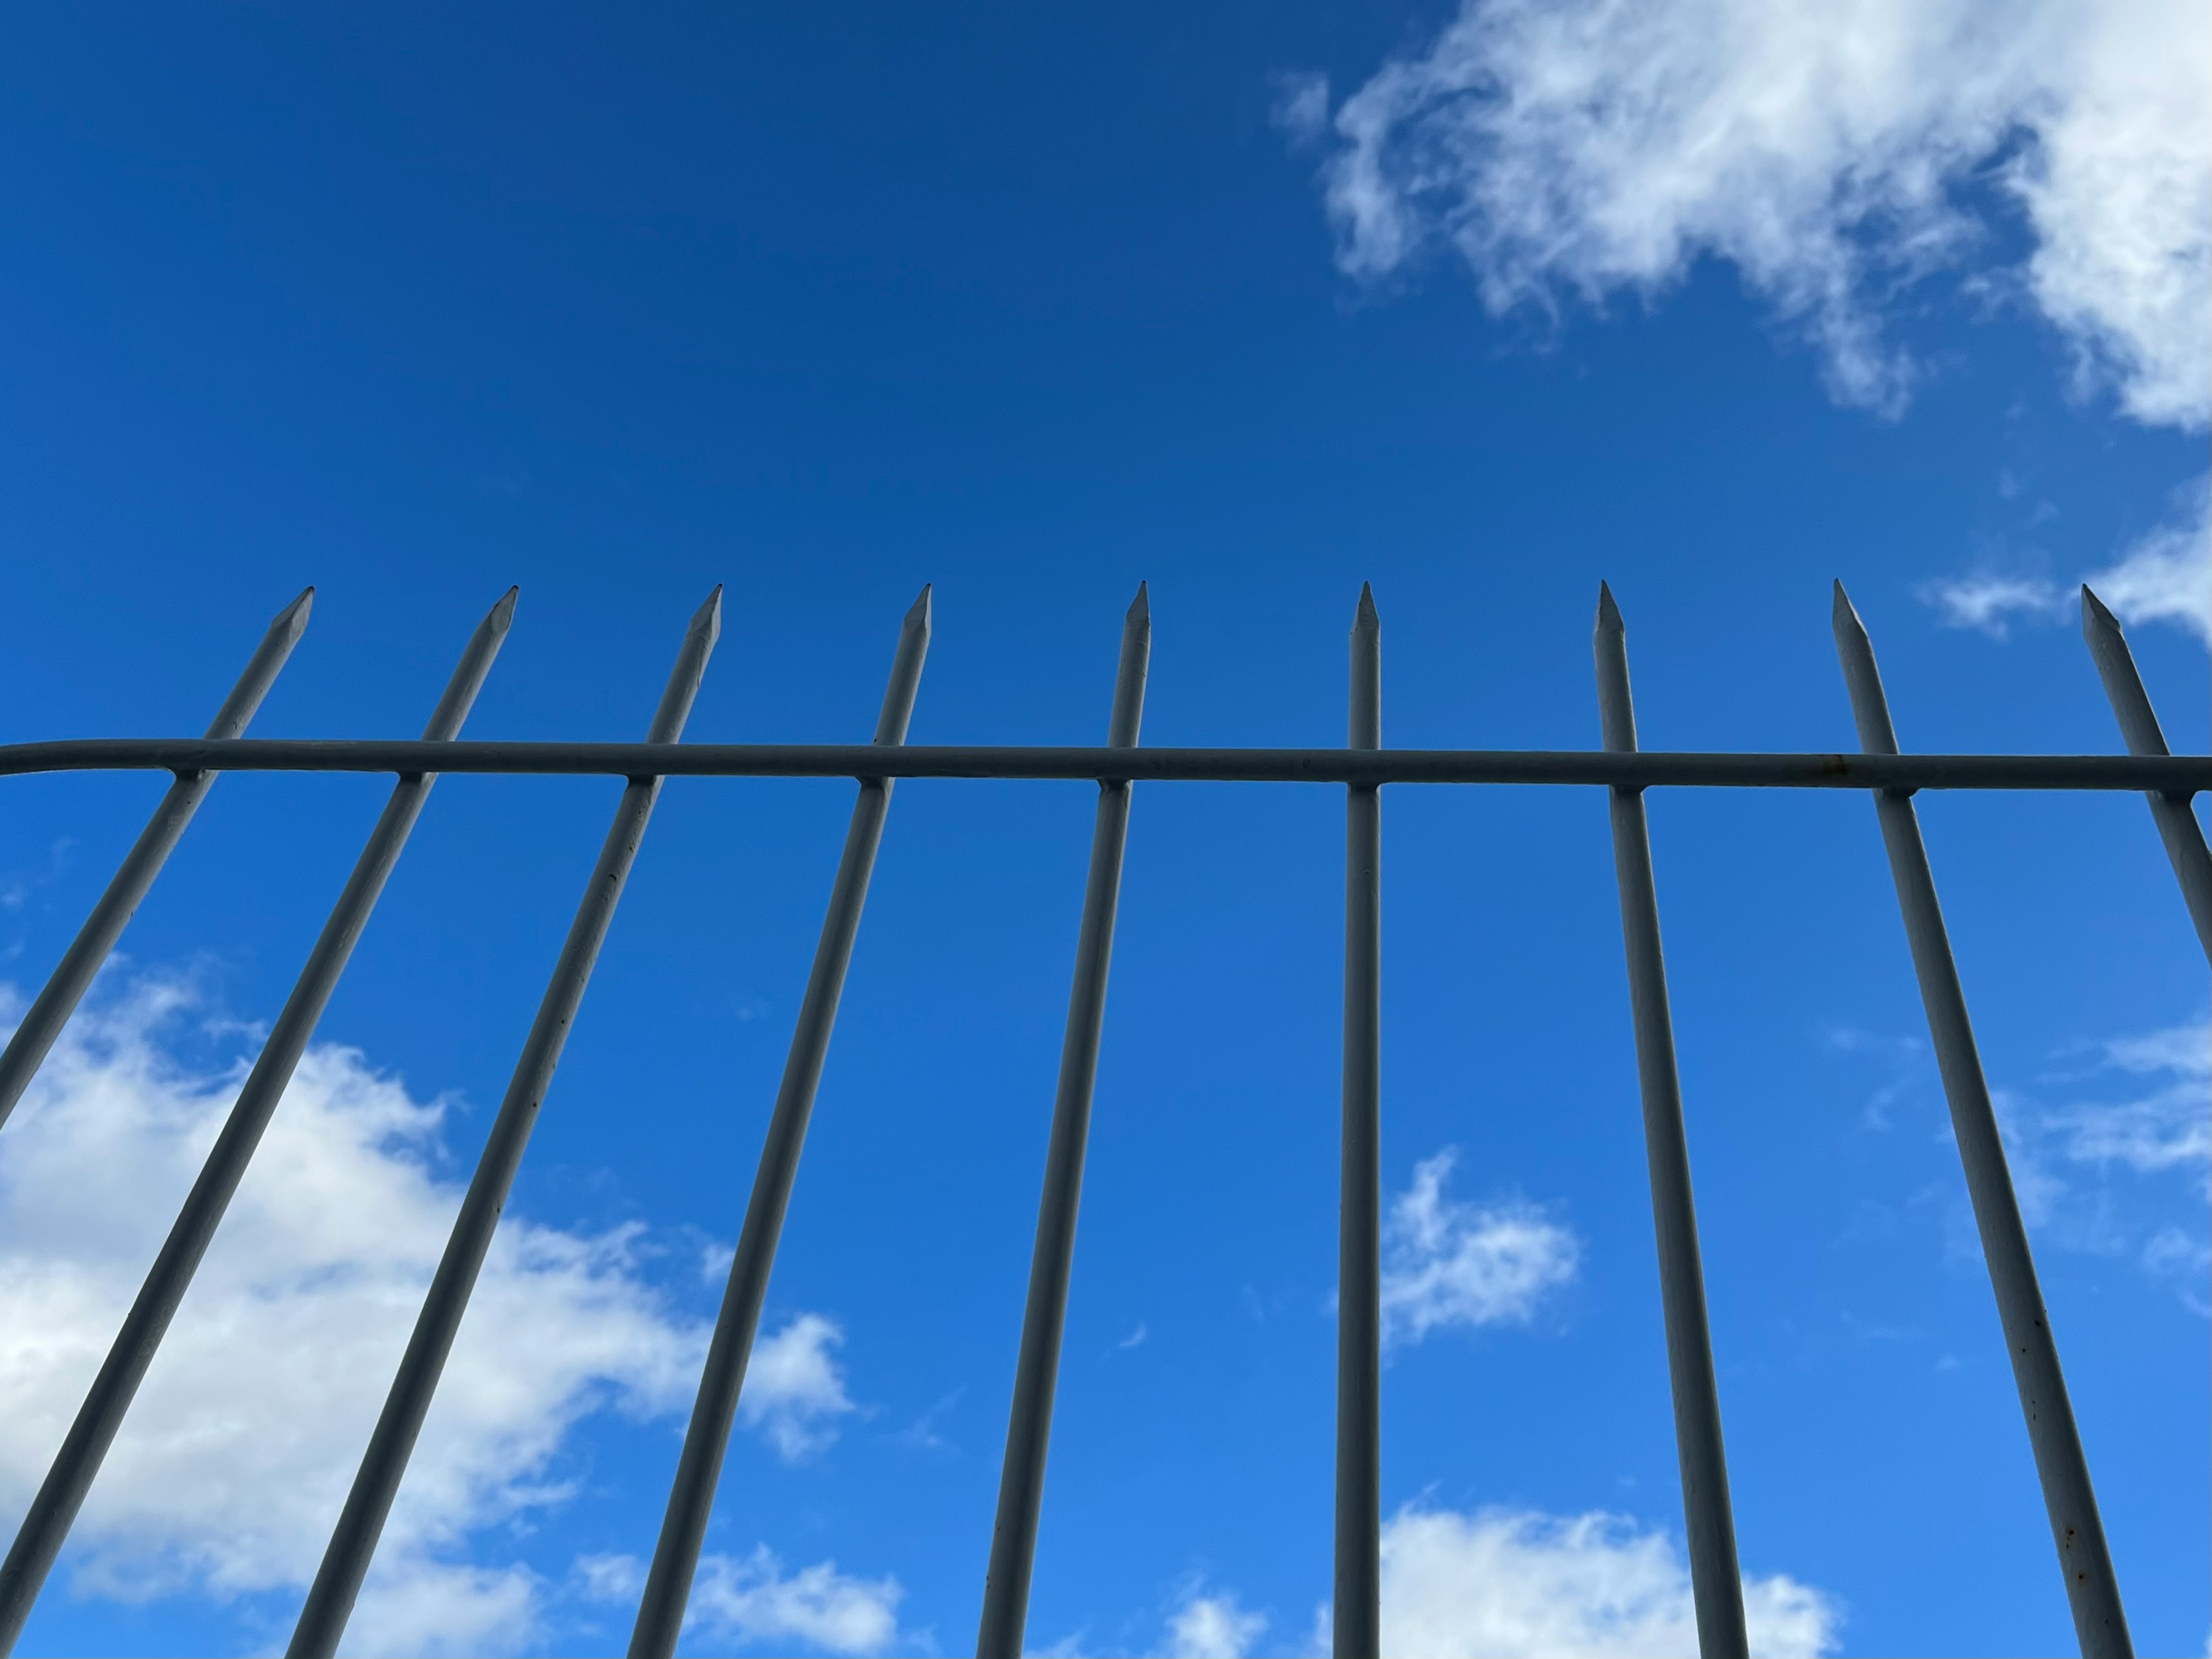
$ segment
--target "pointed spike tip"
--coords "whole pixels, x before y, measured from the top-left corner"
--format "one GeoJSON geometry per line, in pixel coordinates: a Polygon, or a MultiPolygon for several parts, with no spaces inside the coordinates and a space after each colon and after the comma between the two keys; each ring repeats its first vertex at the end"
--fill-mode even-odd
{"type": "Polygon", "coordinates": [[[1370,584],[1364,581],[1356,616],[1356,626],[1372,628],[1379,625],[1379,615],[1373,599],[1370,584]]]}
{"type": "Polygon", "coordinates": [[[1625,624],[1607,583],[1601,580],[1597,610],[1597,627],[1601,631],[1625,633],[1625,624]]]}
{"type": "Polygon", "coordinates": [[[690,625],[691,630],[711,629],[719,635],[723,586],[718,582],[694,616],[690,625]]]}
{"type": "Polygon", "coordinates": [[[272,619],[271,627],[289,625],[295,631],[304,628],[311,614],[316,591],[314,586],[309,585],[272,619]]]}
{"type": "Polygon", "coordinates": [[[926,627],[930,623],[933,613],[932,595],[933,584],[925,583],[918,596],[910,607],[904,618],[905,624],[926,627]]]}
{"type": "Polygon", "coordinates": [[[2106,631],[2118,635],[2121,631],[2117,617],[2087,584],[2083,583],[2081,587],[2085,637],[2093,632],[2106,631]]]}
{"type": "Polygon", "coordinates": [[[1149,622],[1148,585],[1140,580],[1139,586],[1126,614],[1126,620],[1149,622]]]}
{"type": "Polygon", "coordinates": [[[1864,634],[1864,625],[1841,581],[1838,578],[1833,584],[1833,598],[1832,608],[1832,621],[1837,629],[1850,628],[1864,634]]]}
{"type": "Polygon", "coordinates": [[[511,586],[492,608],[487,618],[489,623],[495,632],[504,635],[509,629],[519,597],[519,585],[511,586]]]}

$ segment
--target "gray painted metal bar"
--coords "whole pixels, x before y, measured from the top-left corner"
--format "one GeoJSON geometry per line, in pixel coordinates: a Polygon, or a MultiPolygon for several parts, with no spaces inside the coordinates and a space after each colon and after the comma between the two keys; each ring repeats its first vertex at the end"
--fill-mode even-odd
{"type": "MultiPolygon", "coordinates": [[[[1080,927],[977,1642],[978,1659],[1020,1659],[1066,1313],[1130,805],[1130,786],[1125,781],[1101,781],[1080,927]]],[[[1109,747],[1131,749],[1138,744],[1148,668],[1151,630],[1147,592],[1141,585],[1125,619],[1109,723],[1109,747]]]]}
{"type": "MultiPolygon", "coordinates": [[[[214,771],[181,770],[0,1055],[0,1126],[5,1122],[214,783],[214,771]]],[[[234,739],[246,729],[307,625],[314,590],[311,586],[276,617],[206,732],[208,740],[234,739]]]]}
{"type": "MultiPolygon", "coordinates": [[[[2132,755],[2163,757],[2170,752],[2118,621],[2086,584],[2081,588],[2083,635],[2129,750],[2132,755]]],[[[2151,790],[2147,799],[2203,948],[2212,960],[2212,859],[2203,831],[2187,800],[2151,790]]]]}
{"type": "MultiPolygon", "coordinates": [[[[420,1431],[532,1128],[656,802],[661,780],[650,775],[632,779],[625,789],[497,1115],[401,1364],[289,1646],[289,1656],[331,1656],[342,1636],[420,1431]]],[[[691,621],[648,733],[650,744],[673,745],[681,734],[720,631],[721,588],[718,586],[691,621]]]]}
{"type": "MultiPolygon", "coordinates": [[[[666,1659],[677,1643],[719,1479],[884,825],[892,785],[887,779],[861,782],[723,1298],[631,1639],[631,1659],[666,1659]]],[[[905,617],[873,741],[888,746],[904,743],[931,635],[931,591],[926,587],[905,617]]]]}
{"type": "MultiPolygon", "coordinates": [[[[1884,790],[1875,799],[1980,1239],[2005,1337],[2080,1644],[2086,1659],[2124,1659],[2133,1652],[2101,1521],[1963,995],[1914,808],[1906,793],[1884,790]]],[[[1833,629],[1861,743],[1870,752],[1895,753],[1896,739],[1880,676],[1866,631],[1838,581],[1834,592],[1833,629]]]]}
{"type": "MultiPolygon", "coordinates": [[[[0,1655],[11,1651],[74,1520],[285,1090],[426,801],[434,774],[404,776],[395,787],[104,1362],[0,1570],[0,1655]]],[[[428,725],[430,742],[447,741],[459,730],[507,633],[516,594],[510,589],[475,631],[428,725]]]]}
{"type": "MultiPolygon", "coordinates": [[[[1734,1525],[1645,807],[1640,792],[1616,787],[1610,794],[1610,817],[1634,1028],[1679,1460],[1700,1651],[1705,1659],[1747,1659],[1748,1650],[1734,1525]]],[[[1601,583],[1594,647],[1603,743],[1610,751],[1634,751],[1637,736],[1623,622],[1608,587],[1601,583]]]]}
{"type": "MultiPolygon", "coordinates": [[[[1354,783],[1347,788],[1347,808],[1340,1175],[1333,1651],[1335,1659],[1376,1659],[1379,1653],[1380,1130],[1379,1126],[1380,838],[1379,789],[1373,784],[1354,783]]],[[[1348,748],[1379,750],[1381,684],[1379,623],[1370,587],[1364,583],[1350,641],[1348,748]]]]}
{"type": "Polygon", "coordinates": [[[2154,791],[2185,796],[2212,787],[2212,757],[2135,756],[1743,754],[1228,748],[1212,749],[783,744],[681,744],[512,742],[457,743],[438,754],[410,741],[80,739],[0,747],[0,775],[63,770],[192,769],[611,775],[628,777],[726,776],[1058,779],[1090,781],[1271,781],[1371,786],[1387,783],[1576,784],[1614,787],[1696,787],[2154,791]]]}

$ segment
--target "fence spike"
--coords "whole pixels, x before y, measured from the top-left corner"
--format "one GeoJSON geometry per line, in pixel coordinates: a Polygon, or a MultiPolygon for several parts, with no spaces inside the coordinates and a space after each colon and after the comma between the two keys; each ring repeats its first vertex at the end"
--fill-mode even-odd
{"type": "MultiPolygon", "coordinates": [[[[2086,583],[2081,586],[2083,635],[2129,751],[2137,757],[2165,757],[2170,752],[2118,621],[2086,583]]],[[[2212,853],[2208,853],[2205,837],[2186,799],[2152,790],[2146,798],[2203,950],[2212,961],[2212,853]]]]}
{"type": "MultiPolygon", "coordinates": [[[[874,779],[861,781],[708,1352],[633,1632],[630,1659],[663,1659],[672,1653],[682,1624],[807,1131],[887,814],[892,781],[874,779]]],[[[932,623],[931,590],[927,586],[905,616],[876,732],[877,744],[901,744],[906,737],[929,644],[932,623]]]]}
{"type": "MultiPolygon", "coordinates": [[[[1734,1525],[1645,805],[1638,789],[1616,787],[1609,791],[1610,819],[1629,983],[1661,1284],[1669,1373],[1700,1653],[1707,1659],[1743,1659],[1748,1650],[1734,1525]]],[[[1623,620],[1608,587],[1601,583],[1594,643],[1602,740],[1607,751],[1634,751],[1637,736],[1623,620]]]]}
{"type": "MultiPolygon", "coordinates": [[[[1907,792],[1877,791],[1876,807],[1983,1250],[2004,1334],[2081,1651],[2086,1659],[2125,1659],[2133,1652],[2101,1521],[1972,1031],[1914,808],[1907,792]]],[[[1897,753],[1894,729],[1869,637],[1840,581],[1835,585],[1832,622],[1862,748],[1872,752],[1897,753]]]]}
{"type": "MultiPolygon", "coordinates": [[[[10,1653],[51,1568],[290,1079],[427,799],[434,774],[404,775],[396,785],[351,873],[74,1420],[0,1570],[0,1654],[10,1653]]],[[[456,736],[500,649],[512,614],[515,592],[511,589],[475,630],[429,720],[425,740],[445,743],[456,736]]],[[[304,611],[305,596],[277,621],[304,611]]]]}
{"type": "MultiPolygon", "coordinates": [[[[1379,1123],[1380,839],[1379,786],[1355,783],[1347,787],[1347,806],[1340,1175],[1333,1649],[1334,1659],[1375,1659],[1379,1652],[1380,1127],[1379,1123]]],[[[1351,635],[1347,747],[1376,750],[1381,747],[1380,622],[1370,585],[1364,583],[1351,635]]]]}
{"type": "MultiPolygon", "coordinates": [[[[0,1055],[0,1127],[7,1121],[212,786],[216,773],[199,769],[179,774],[0,1055]]],[[[277,614],[204,735],[210,740],[231,740],[245,731],[303,633],[311,613],[315,589],[311,585],[277,614]]]]}
{"type": "MultiPolygon", "coordinates": [[[[1130,805],[1130,784],[1102,781],[1044,1175],[977,1642],[978,1659],[1020,1659],[1023,1644],[1066,1313],[1130,805]]],[[[1147,591],[1142,584],[1126,614],[1109,723],[1109,747],[1133,748],[1139,740],[1149,660],[1151,628],[1147,591]]]]}
{"type": "MultiPolygon", "coordinates": [[[[390,1391],[287,1650],[291,1656],[332,1655],[349,1619],[574,1018],[659,795],[659,776],[633,778],[623,793],[483,1152],[390,1391]]],[[[673,744],[680,737],[720,631],[722,588],[719,585],[691,619],[648,733],[648,743],[673,744]]]]}

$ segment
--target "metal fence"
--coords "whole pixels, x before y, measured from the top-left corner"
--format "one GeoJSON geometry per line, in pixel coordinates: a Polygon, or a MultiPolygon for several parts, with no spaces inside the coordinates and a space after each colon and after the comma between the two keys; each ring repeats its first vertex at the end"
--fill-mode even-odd
{"type": "Polygon", "coordinates": [[[850,776],[857,799],[629,1651],[668,1656],[681,1626],[895,781],[897,778],[1093,779],[1099,797],[978,1640],[981,1659],[1015,1659],[1021,1653],[1133,784],[1141,781],[1296,781],[1346,788],[1347,805],[1334,1650],[1340,1659],[1374,1659],[1379,1650],[1379,854],[1382,785],[1459,783],[1584,785],[1608,792],[1656,1229],[1669,1370],[1700,1650],[1711,1659],[1747,1653],[1729,1487],[1643,795],[1651,787],[1814,787],[1872,793],[2081,1650],[2106,1656],[2131,1651],[2106,1543],[1912,802],[1919,789],[2136,790],[2145,793],[2208,959],[2212,959],[2212,860],[2190,800],[2212,784],[2212,758],[2170,755],[2117,621],[2085,586],[2084,633],[2129,752],[2125,757],[1900,754],[1869,638],[1838,583],[1832,623],[1862,750],[1857,754],[1702,754],[1638,750],[1622,621],[1609,591],[1601,589],[1594,645],[1603,748],[1596,751],[1390,750],[1381,744],[1380,621],[1364,588],[1352,634],[1348,738],[1345,749],[1142,749],[1138,744],[1150,648],[1150,614],[1141,587],[1126,618],[1106,747],[908,747],[904,741],[931,633],[927,589],[905,617],[873,743],[861,745],[682,744],[679,739],[719,633],[720,588],[693,617],[641,744],[460,741],[459,733],[512,622],[511,590],[477,628],[419,741],[284,741],[242,735],[307,624],[313,590],[279,614],[203,739],[100,739],[0,746],[0,774],[137,768],[176,779],[0,1058],[3,1125],[221,771],[351,771],[398,775],[398,782],[0,1567],[0,1654],[10,1651],[439,773],[605,774],[627,780],[612,822],[302,1613],[289,1652],[328,1656],[340,1642],[665,778],[684,775],[850,776]]]}

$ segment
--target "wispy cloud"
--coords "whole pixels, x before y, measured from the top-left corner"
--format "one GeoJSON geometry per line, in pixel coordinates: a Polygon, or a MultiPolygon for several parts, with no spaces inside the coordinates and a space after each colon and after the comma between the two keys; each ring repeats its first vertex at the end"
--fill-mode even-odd
{"type": "Polygon", "coordinates": [[[1999,640],[2008,637],[2014,617],[2054,621],[2066,617],[2075,602],[2071,591],[2044,579],[1982,572],[1960,577],[1942,579],[1921,584],[1914,590],[1920,600],[1937,610],[1947,626],[1978,631],[1999,640]]]}
{"type": "Polygon", "coordinates": [[[1244,1659],[1264,1633],[1269,1622],[1264,1614],[1243,1608],[1235,1592],[1206,1593],[1201,1584],[1193,1584],[1167,1623],[1167,1653],[1179,1659],[1244,1659]]]}
{"type": "Polygon", "coordinates": [[[2152,1080],[2148,1093],[2130,1092],[2130,1098],[2068,1105],[2045,1113],[2042,1127],[2057,1138],[2064,1158],[2080,1164],[2123,1164],[2140,1173],[2195,1168],[2212,1178],[2212,1113],[2207,1107],[2207,1085],[2212,1085],[2212,1020],[2111,1041],[2103,1045],[2106,1071],[2152,1080]]]}
{"type": "MultiPolygon", "coordinates": [[[[713,1553],[700,1559],[684,1622],[685,1633],[744,1644],[795,1644],[838,1655],[866,1655],[882,1651],[897,1638],[896,1610],[905,1591],[895,1578],[864,1579],[843,1573],[830,1560],[788,1574],[775,1554],[763,1546],[744,1558],[713,1553]]],[[[619,1605],[635,1604],[647,1581],[644,1562],[627,1553],[580,1557],[574,1566],[577,1591],[585,1600],[619,1605]]]]}
{"type": "MultiPolygon", "coordinates": [[[[1385,1524],[1382,1537],[1381,1632],[1382,1650],[1441,1659],[1591,1659],[1620,1654],[1693,1656],[1699,1650],[1687,1565],[1671,1536],[1601,1511],[1567,1516],[1492,1508],[1468,1514],[1414,1505],[1401,1510],[1385,1524]]],[[[1743,1580],[1742,1592],[1750,1650],[1763,1659],[1807,1659],[1833,1652],[1839,1644],[1844,1611],[1832,1597],[1784,1574],[1743,1580]]],[[[1316,1619],[1315,1650],[1328,1651],[1331,1627],[1326,1606],[1316,1619]]]]}
{"type": "Polygon", "coordinates": [[[2087,582],[2122,621],[2128,623],[2165,622],[2185,627],[2212,647],[2212,475],[2206,475],[2185,491],[2179,509],[2168,521],[2137,542],[2111,568],[2091,574],[2087,582]]]}
{"type": "Polygon", "coordinates": [[[776,1557],[762,1547],[744,1559],[719,1555],[702,1559],[694,1585],[686,1626],[708,1638],[744,1644],[802,1642],[836,1654],[869,1654],[885,1650],[897,1636],[896,1610],[904,1593],[896,1578],[863,1579],[839,1572],[834,1562],[824,1561],[787,1575],[776,1557]]]}
{"type": "MultiPolygon", "coordinates": [[[[2204,1312],[2203,1274],[2196,1264],[2212,1246],[2203,1237],[2201,1204],[2192,1199],[2186,1212],[2174,1211],[2174,1177],[2184,1177],[2197,1199],[2212,1195],[2212,1019],[2202,1018],[2165,1028],[2058,1048],[2051,1069],[2027,1084],[1995,1087],[1991,1091],[2022,1215],[2041,1239],[2069,1249],[2140,1261],[2144,1269],[2160,1278],[2181,1277],[2183,1302],[2204,1312]],[[2118,1202],[2114,1181],[2146,1182],[2118,1202]]],[[[1911,1099],[1940,1113],[1942,1096],[1924,1048],[1917,1040],[1885,1040],[1854,1032],[1828,1036],[1831,1047],[1886,1055],[1895,1076],[1880,1094],[1881,1110],[1869,1127],[1887,1127],[1890,1114],[1911,1099]]],[[[1957,1194],[1949,1218],[1949,1249],[1963,1260],[1978,1259],[1978,1247],[1963,1194],[1957,1194]]]]}
{"type": "Polygon", "coordinates": [[[787,1462],[799,1462],[825,1448],[836,1438],[838,1419],[856,1409],[846,1393],[843,1373],[831,1352],[844,1341],[842,1327],[824,1316],[808,1312],[793,1318],[775,1334],[755,1344],[738,1405],[740,1420],[761,1431],[787,1462]]]}
{"type": "MultiPolygon", "coordinates": [[[[2125,412],[2142,422],[2201,428],[2212,413],[2212,15],[2194,0],[1860,0],[1844,6],[1776,6],[1765,0],[1462,0],[1455,16],[1425,46],[1389,61],[1336,108],[1322,176],[1342,269],[1367,282],[1401,274],[1427,253],[1446,252],[1466,264],[1491,310],[1554,315],[1571,299],[1598,305],[1617,292],[1653,296],[1708,256],[1726,261],[1818,348],[1832,393],[1848,403],[1897,410],[1921,372],[1887,326],[1905,291],[1941,270],[1963,271],[1984,291],[2020,295],[2069,343],[2079,383],[2111,386],[2125,412]],[[2031,250],[2021,264],[1996,268],[1988,210],[2000,202],[2026,226],[2031,250]]],[[[1286,85],[1279,118],[1311,135],[1328,102],[1311,80],[1286,85]]]]}
{"type": "MultiPolygon", "coordinates": [[[[2111,566],[2087,573],[2083,580],[2122,622],[2130,624],[2154,623],[2180,627],[2212,647],[2212,475],[2206,475],[2180,492],[2166,520],[2129,546],[2111,566]]],[[[1938,611],[1945,624],[2005,639],[2014,619],[2052,624],[2073,617],[2078,607],[2078,584],[2061,584],[2039,577],[1986,569],[1920,584],[1915,595],[1938,611]]]]}
{"type": "Polygon", "coordinates": [[[1927,1069],[1926,1045],[1920,1038],[1889,1036],[1850,1026],[1830,1027],[1823,1035],[1827,1046],[1837,1052],[1865,1054],[1881,1062],[1889,1074],[1887,1081],[1869,1097],[1861,1117],[1861,1127],[1871,1131],[1886,1131],[1891,1127],[1893,1109],[1918,1088],[1927,1069]]]}
{"type": "MultiPolygon", "coordinates": [[[[1382,1534],[1382,1644],[1386,1650],[1450,1659],[1503,1656],[1576,1659],[1579,1656],[1695,1654],[1698,1650],[1688,1570],[1671,1537],[1595,1512],[1565,1518],[1501,1510],[1473,1514],[1409,1508],[1394,1516],[1382,1534]]],[[[1753,1652],[1773,1659],[1830,1653],[1838,1645],[1841,1610],[1824,1594],[1784,1575],[1745,1580],[1745,1613],[1753,1652]]]]}
{"type": "MultiPolygon", "coordinates": [[[[301,1590],[312,1576],[447,1236],[460,1189],[434,1177],[443,1105],[419,1101],[355,1050],[323,1045],[307,1054],[77,1522],[65,1568],[77,1593],[127,1599],[301,1590]]],[[[495,1540],[572,1495],[558,1461],[581,1421],[608,1408],[644,1417],[685,1408],[703,1355],[706,1328],[672,1311],[644,1278],[639,1230],[567,1231],[510,1214],[499,1230],[349,1634],[359,1652],[483,1651],[539,1639],[556,1589],[495,1540]]],[[[173,1052],[194,997],[185,983],[149,978],[75,1019],[0,1139],[0,1504],[19,1511],[41,1478],[237,1088],[244,1065],[195,1069],[173,1052]]]]}
{"type": "Polygon", "coordinates": [[[1580,1245],[1575,1236],[1534,1206],[1516,1201],[1477,1206],[1454,1201],[1443,1191],[1459,1154],[1448,1147],[1417,1166],[1412,1187],[1393,1201],[1385,1227],[1382,1309],[1386,1343],[1417,1342],[1434,1329],[1527,1322],[1546,1293],[1571,1281],[1579,1267],[1580,1245]]]}

